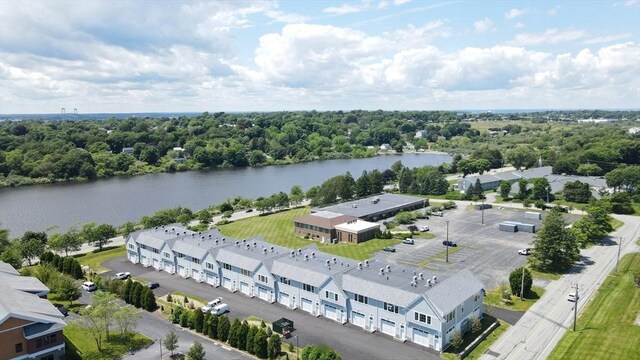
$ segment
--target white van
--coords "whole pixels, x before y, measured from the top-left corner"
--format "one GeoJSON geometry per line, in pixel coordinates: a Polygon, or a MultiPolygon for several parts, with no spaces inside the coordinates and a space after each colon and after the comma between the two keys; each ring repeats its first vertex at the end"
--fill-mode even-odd
{"type": "Polygon", "coordinates": [[[97,289],[96,284],[90,281],[86,281],[88,282],[84,282],[81,286],[84,290],[89,292],[94,291],[97,289]]]}
{"type": "Polygon", "coordinates": [[[226,303],[222,303],[215,306],[211,309],[211,313],[218,316],[226,313],[229,312],[229,308],[227,304],[226,303]]]}

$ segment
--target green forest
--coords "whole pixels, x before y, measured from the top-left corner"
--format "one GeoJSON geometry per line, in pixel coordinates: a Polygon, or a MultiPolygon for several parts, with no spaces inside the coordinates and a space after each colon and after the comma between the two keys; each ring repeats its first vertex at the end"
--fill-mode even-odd
{"type": "Polygon", "coordinates": [[[602,175],[622,164],[637,164],[639,157],[638,134],[632,135],[626,131],[635,124],[628,119],[640,118],[640,112],[628,111],[541,112],[499,115],[491,113],[478,114],[431,111],[388,112],[382,111],[318,112],[297,112],[243,113],[204,113],[193,117],[47,121],[41,120],[0,121],[0,186],[97,179],[113,176],[230,167],[259,166],[337,158],[357,158],[377,155],[381,144],[388,144],[395,152],[429,150],[465,155],[456,159],[456,164],[442,168],[442,172],[481,172],[510,163],[517,167],[531,167],[540,159],[560,173],[602,175]],[[577,123],[576,118],[601,117],[618,120],[606,123],[577,123]],[[416,131],[425,131],[417,138],[416,131]]]}

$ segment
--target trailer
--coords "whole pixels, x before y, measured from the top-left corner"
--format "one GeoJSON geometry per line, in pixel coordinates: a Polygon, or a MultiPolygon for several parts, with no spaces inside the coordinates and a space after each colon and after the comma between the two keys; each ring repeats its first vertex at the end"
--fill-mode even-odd
{"type": "Polygon", "coordinates": [[[524,214],[524,218],[528,219],[541,220],[542,218],[542,214],[537,212],[525,212],[524,214]]]}

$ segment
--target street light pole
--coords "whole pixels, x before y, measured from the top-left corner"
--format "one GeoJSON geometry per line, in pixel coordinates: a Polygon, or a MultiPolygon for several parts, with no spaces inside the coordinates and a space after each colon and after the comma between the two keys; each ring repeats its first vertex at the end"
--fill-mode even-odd
{"type": "Polygon", "coordinates": [[[160,352],[160,356],[161,360],[163,358],[162,349],[162,338],[159,338],[160,352]]]}
{"type": "Polygon", "coordinates": [[[448,255],[449,241],[448,232],[449,226],[449,222],[447,219],[446,224],[446,261],[448,264],[448,255]]]}
{"type": "Polygon", "coordinates": [[[524,299],[523,295],[524,289],[524,285],[525,271],[524,264],[522,267],[522,274],[521,285],[521,289],[520,296],[522,302],[524,299]]]}
{"type": "Polygon", "coordinates": [[[481,224],[484,225],[484,199],[482,200],[481,211],[482,217],[481,224]]]}
{"type": "Polygon", "coordinates": [[[616,271],[617,271],[619,262],[621,249],[622,241],[623,238],[621,237],[619,237],[618,245],[619,244],[617,255],[616,267],[616,271]]]}

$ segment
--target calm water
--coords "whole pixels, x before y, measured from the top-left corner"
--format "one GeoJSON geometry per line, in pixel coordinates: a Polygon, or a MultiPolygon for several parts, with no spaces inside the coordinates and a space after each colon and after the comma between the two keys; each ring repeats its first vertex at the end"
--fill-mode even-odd
{"type": "Polygon", "coordinates": [[[305,191],[312,186],[320,184],[329,178],[350,171],[354,178],[359,177],[363,170],[386,169],[400,159],[405,166],[412,167],[435,165],[451,161],[451,156],[436,154],[402,154],[380,156],[362,159],[330,160],[288,165],[257,168],[224,169],[175,173],[151,174],[142,176],[113,178],[85,183],[51,184],[0,189],[0,225],[11,230],[11,236],[18,236],[28,230],[43,230],[55,226],[59,227],[55,231],[63,231],[71,225],[89,222],[107,223],[118,225],[128,221],[138,221],[143,215],[150,215],[158,210],[181,205],[195,211],[237,196],[255,198],[283,191],[288,193],[293,185],[300,185],[305,191]]]}

